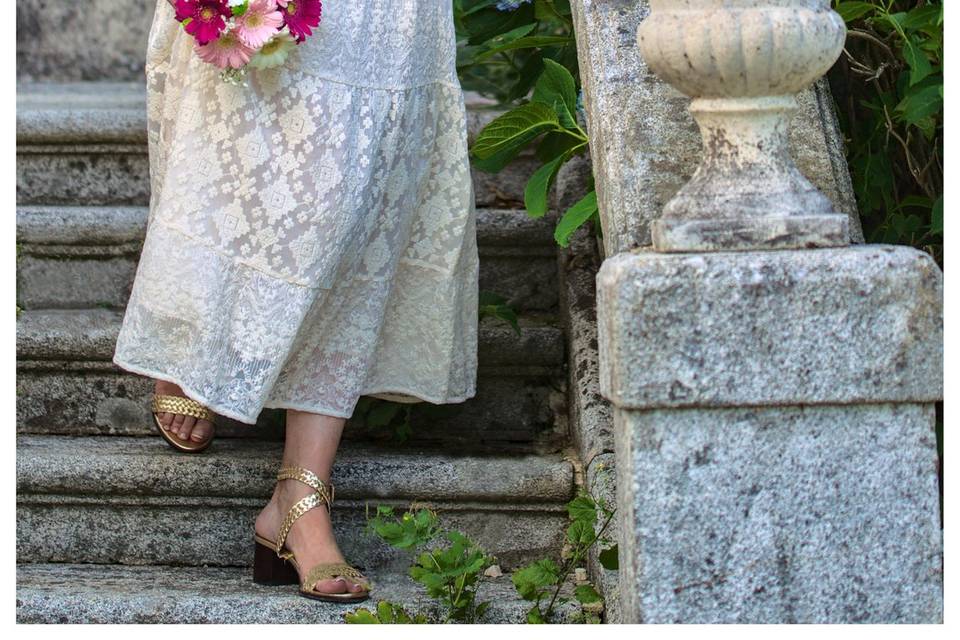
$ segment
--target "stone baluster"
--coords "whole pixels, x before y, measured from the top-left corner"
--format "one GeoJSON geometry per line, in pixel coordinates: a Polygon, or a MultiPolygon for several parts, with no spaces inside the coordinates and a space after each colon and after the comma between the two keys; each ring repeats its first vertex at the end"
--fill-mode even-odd
{"type": "Polygon", "coordinates": [[[602,394],[613,403],[620,530],[621,606],[623,622],[737,622],[746,623],[939,622],[942,618],[942,532],[940,523],[934,403],[942,398],[942,274],[929,255],[904,246],[848,246],[846,219],[795,170],[784,143],[794,93],[823,74],[840,49],[844,28],[825,0],[649,0],[652,12],[639,30],[639,44],[652,69],[690,95],[704,138],[704,163],[654,224],[654,250],[636,249],[608,257],[597,276],[597,308],[602,394]]]}
{"type": "Polygon", "coordinates": [[[800,173],[789,151],[788,128],[798,105],[795,95],[827,72],[842,51],[846,32],[843,22],[825,0],[650,0],[652,12],[638,30],[639,46],[645,61],[656,74],[694,100],[689,107],[702,132],[704,156],[693,178],[666,204],[661,218],[652,224],[653,247],[661,251],[694,251],[841,246],[849,243],[848,217],[835,212],[832,203],[800,173]]]}

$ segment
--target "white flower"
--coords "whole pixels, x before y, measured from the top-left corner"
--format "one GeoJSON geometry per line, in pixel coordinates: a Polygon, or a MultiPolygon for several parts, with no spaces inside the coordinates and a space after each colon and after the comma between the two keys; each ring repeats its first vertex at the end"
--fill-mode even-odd
{"type": "Polygon", "coordinates": [[[284,64],[290,52],[296,48],[296,41],[288,32],[284,31],[276,35],[262,47],[258,53],[251,59],[249,64],[255,68],[260,69],[267,69],[276,67],[284,64]]]}

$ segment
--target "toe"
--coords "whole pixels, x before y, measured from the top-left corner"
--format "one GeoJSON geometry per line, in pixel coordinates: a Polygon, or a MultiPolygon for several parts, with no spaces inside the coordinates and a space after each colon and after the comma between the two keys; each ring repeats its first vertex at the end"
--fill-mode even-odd
{"type": "Polygon", "coordinates": [[[191,439],[195,442],[203,442],[207,440],[212,436],[213,426],[209,421],[204,420],[200,420],[196,422],[191,433],[191,439]]]}
{"type": "Polygon", "coordinates": [[[172,423],[173,418],[173,414],[166,412],[164,412],[158,415],[162,426],[169,431],[172,423]]]}
{"type": "Polygon", "coordinates": [[[196,418],[189,416],[185,416],[180,431],[180,435],[179,437],[183,440],[188,440],[191,438],[191,434],[196,423],[196,418]]]}
{"type": "Polygon", "coordinates": [[[172,422],[170,430],[180,438],[182,426],[184,422],[185,416],[181,415],[175,415],[172,422]]]}
{"type": "Polygon", "coordinates": [[[314,586],[315,590],[322,593],[345,593],[347,590],[347,586],[342,578],[335,579],[329,579],[318,581],[314,586]]]}

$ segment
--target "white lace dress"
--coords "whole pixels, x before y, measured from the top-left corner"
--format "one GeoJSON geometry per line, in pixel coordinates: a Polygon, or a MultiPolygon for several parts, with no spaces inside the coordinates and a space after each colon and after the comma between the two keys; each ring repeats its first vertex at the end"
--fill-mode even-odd
{"type": "Polygon", "coordinates": [[[251,70],[246,88],[223,83],[217,69],[199,60],[165,0],[158,0],[147,59],[149,139],[152,191],[148,231],[113,360],[120,368],[180,385],[186,394],[222,415],[253,424],[263,407],[289,408],[349,418],[361,394],[403,401],[460,402],[474,395],[476,378],[478,258],[463,95],[455,71],[455,38],[450,0],[328,0],[320,27],[279,70],[251,70]]]}

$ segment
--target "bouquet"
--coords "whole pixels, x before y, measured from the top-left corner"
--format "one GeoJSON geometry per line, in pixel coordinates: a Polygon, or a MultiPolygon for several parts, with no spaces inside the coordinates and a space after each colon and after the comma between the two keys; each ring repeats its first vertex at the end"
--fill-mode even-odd
{"type": "Polygon", "coordinates": [[[195,51],[202,60],[221,69],[221,76],[225,81],[242,84],[248,65],[260,69],[272,68],[284,64],[290,51],[312,34],[312,29],[321,22],[322,0],[175,0],[176,19],[195,40],[195,51]]]}

